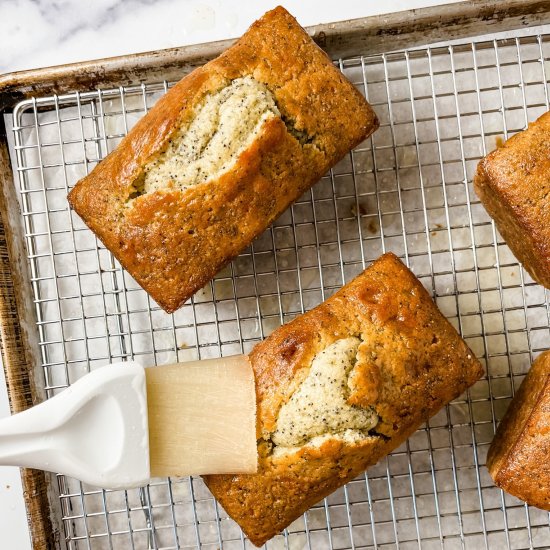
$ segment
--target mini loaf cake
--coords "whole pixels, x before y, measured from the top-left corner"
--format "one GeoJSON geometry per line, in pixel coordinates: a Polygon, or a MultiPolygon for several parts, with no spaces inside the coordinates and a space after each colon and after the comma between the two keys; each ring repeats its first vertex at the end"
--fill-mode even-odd
{"type": "Polygon", "coordinates": [[[483,374],[482,367],[466,344],[439,311],[419,281],[393,254],[386,254],[320,306],[280,328],[253,349],[249,356],[256,378],[259,471],[253,475],[213,475],[205,477],[206,484],[227,512],[240,526],[253,543],[259,546],[286,527],[314,504],[374,464],[399,445],[425,421],[447,403],[461,394],[483,374]]]}
{"type": "Polygon", "coordinates": [[[537,358],[519,389],[498,429],[487,456],[487,468],[496,485],[511,494],[538,508],[550,511],[550,350],[537,358]]]}
{"type": "Polygon", "coordinates": [[[515,135],[506,141],[503,146],[492,152],[479,163],[474,182],[476,192],[489,214],[494,220],[499,231],[514,254],[535,281],[550,289],[550,154],[550,113],[546,113],[535,122],[529,125],[528,129],[515,135]]]}
{"type": "Polygon", "coordinates": [[[219,57],[194,71],[169,90],[126,136],[117,148],[70,192],[69,203],[143,288],[168,312],[174,311],[207,282],[353,147],[370,135],[378,126],[377,118],[364,98],[330,61],[286,10],[278,7],[257,21],[238,42],[219,57]]]}

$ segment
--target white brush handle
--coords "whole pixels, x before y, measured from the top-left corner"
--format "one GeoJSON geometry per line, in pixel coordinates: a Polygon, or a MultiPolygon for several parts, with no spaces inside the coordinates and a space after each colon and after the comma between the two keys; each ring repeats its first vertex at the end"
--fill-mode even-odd
{"type": "Polygon", "coordinates": [[[0,464],[36,468],[65,474],[95,486],[111,489],[136,487],[148,483],[150,475],[146,388],[144,368],[136,362],[125,362],[93,371],[56,396],[19,414],[0,420],[0,464]]]}

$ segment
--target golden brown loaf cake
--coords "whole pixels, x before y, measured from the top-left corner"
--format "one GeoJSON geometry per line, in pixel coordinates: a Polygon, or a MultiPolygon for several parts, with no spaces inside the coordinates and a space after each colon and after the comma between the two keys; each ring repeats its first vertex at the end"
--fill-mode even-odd
{"type": "Polygon", "coordinates": [[[369,136],[378,126],[376,115],[363,97],[337,69],[287,11],[279,7],[256,21],[239,41],[220,56],[182,79],[138,122],[116,149],[69,193],[69,203],[142,287],[168,312],[176,310],[246,246],[352,148],[369,136]]]}
{"type": "Polygon", "coordinates": [[[537,358],[519,389],[497,431],[488,453],[487,466],[490,474],[497,486],[531,505],[550,511],[550,350],[537,358]]]}
{"type": "Polygon", "coordinates": [[[252,542],[259,546],[286,527],[315,503],[374,464],[399,445],[433,414],[480,378],[484,370],[469,348],[439,311],[419,281],[393,254],[386,254],[324,303],[283,326],[254,348],[249,357],[256,376],[259,471],[253,475],[213,475],[205,477],[206,484],[227,512],[241,527],[252,542]]]}
{"type": "Polygon", "coordinates": [[[477,194],[511,250],[534,280],[550,289],[550,154],[550,113],[546,113],[524,131],[507,140],[504,145],[491,153],[480,162],[474,180],[474,186],[477,194]]]}

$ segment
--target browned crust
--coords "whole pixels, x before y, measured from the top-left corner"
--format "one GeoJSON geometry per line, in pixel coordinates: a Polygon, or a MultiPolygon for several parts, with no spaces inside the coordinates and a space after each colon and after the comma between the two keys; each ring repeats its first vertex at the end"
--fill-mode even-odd
{"type": "Polygon", "coordinates": [[[324,52],[318,48],[290,14],[280,6],[257,21],[237,43],[218,58],[191,73],[170,90],[132,130],[116,149],[73,189],[69,196],[70,204],[144,289],[168,312],[174,311],[207,282],[345,154],[377,128],[378,122],[374,113],[363,97],[332,64],[324,52]],[[156,192],[139,197],[131,208],[124,206],[133,190],[132,184],[149,158],[165,148],[170,137],[182,123],[191,118],[194,107],[207,93],[217,91],[234,79],[249,74],[272,90],[284,119],[296,130],[307,133],[312,142],[301,145],[279,118],[270,121],[249,149],[240,156],[232,170],[218,178],[184,191],[156,192]]]}
{"type": "Polygon", "coordinates": [[[548,153],[550,146],[550,113],[546,113],[535,122],[529,125],[528,129],[515,135],[504,143],[502,147],[492,152],[479,163],[474,182],[475,190],[509,247],[534,280],[550,289],[550,157],[548,153]]]}
{"type": "Polygon", "coordinates": [[[386,254],[327,301],[279,329],[255,347],[250,356],[256,378],[259,437],[268,438],[275,425],[278,411],[307,373],[313,357],[324,348],[338,339],[358,335],[363,341],[359,349],[358,371],[353,381],[349,403],[374,407],[381,419],[371,437],[359,444],[347,445],[337,440],[329,440],[318,449],[304,449],[288,458],[275,458],[267,452],[267,444],[260,443],[259,473],[254,475],[217,475],[204,477],[207,485],[226,511],[241,527],[253,543],[259,546],[287,526],[307,509],[340,486],[349,481],[398,446],[428,418],[478,379],[484,371],[475,356],[439,311],[416,277],[392,254],[386,254]]]}
{"type": "Polygon", "coordinates": [[[487,456],[487,468],[496,485],[513,495],[536,507],[550,511],[550,350],[537,358],[519,389],[498,429],[487,456]]]}

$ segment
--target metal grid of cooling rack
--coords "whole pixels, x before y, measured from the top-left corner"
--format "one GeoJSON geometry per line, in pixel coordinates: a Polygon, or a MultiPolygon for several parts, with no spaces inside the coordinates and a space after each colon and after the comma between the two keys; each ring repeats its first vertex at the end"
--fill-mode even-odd
{"type": "MultiPolygon", "coordinates": [[[[167,83],[27,100],[19,104],[13,114],[15,160],[47,393],[52,396],[89,370],[119,359],[135,358],[148,365],[245,352],[276,327],[321,302],[387,249],[395,252],[406,261],[487,368],[487,376],[434,417],[393,454],[312,509],[266,546],[271,549],[453,548],[550,548],[550,514],[527,506],[494,487],[483,465],[496,426],[533,358],[550,345],[550,302],[548,293],[521,270],[473,193],[471,182],[477,161],[498,142],[549,109],[550,35],[532,35],[514,39],[500,39],[339,60],[339,67],[371,101],[382,123],[379,131],[342,161],[182,309],[170,316],[159,309],[67,207],[66,191],[115,146],[132,125],[168,87],[167,83]]],[[[67,477],[57,476],[65,540],[69,549],[220,548],[227,550],[252,547],[198,479],[154,480],[146,489],[130,491],[99,491],[67,477]]]]}

